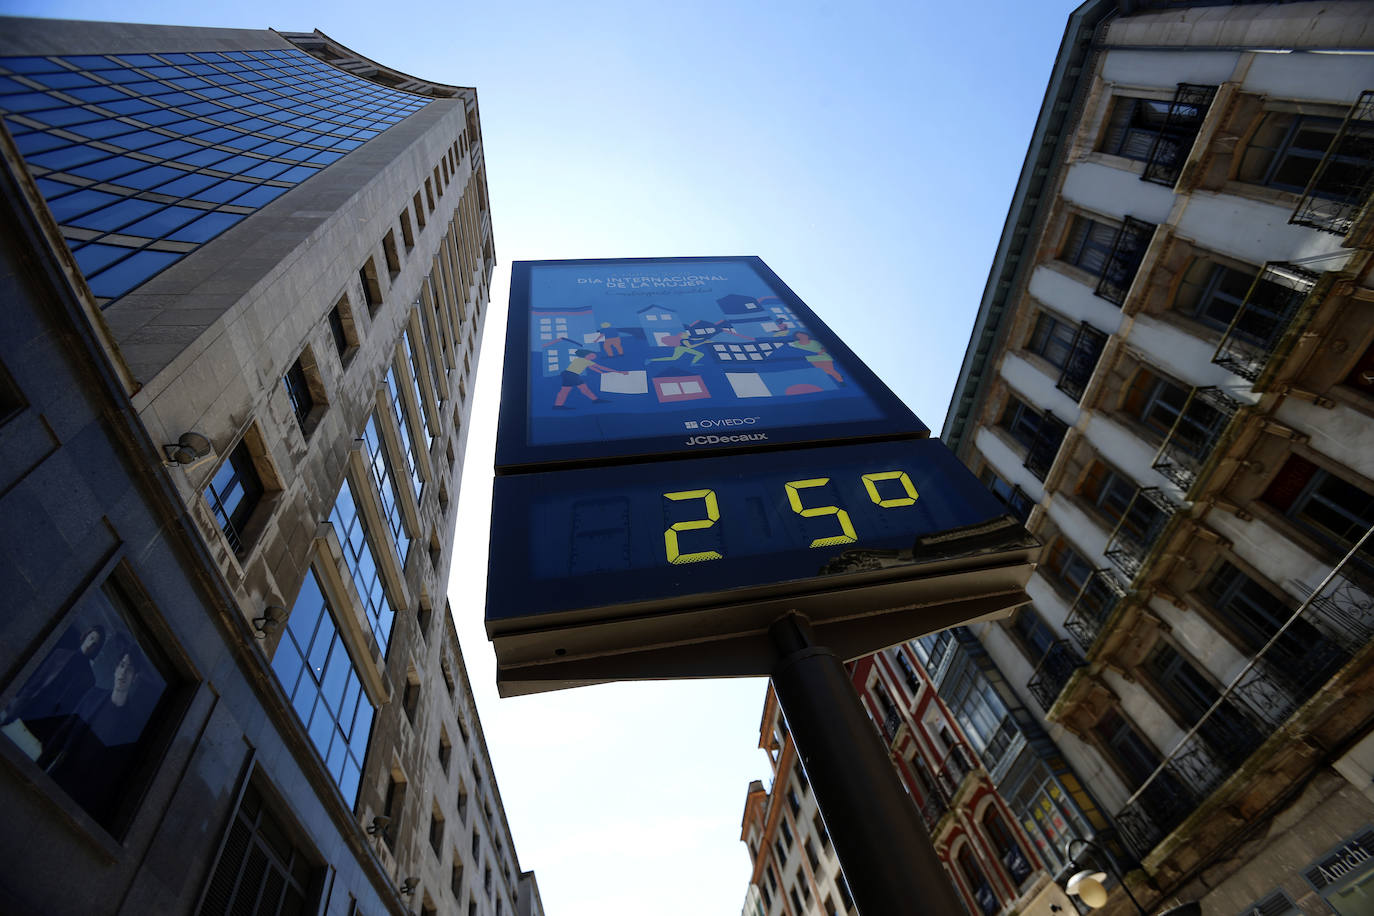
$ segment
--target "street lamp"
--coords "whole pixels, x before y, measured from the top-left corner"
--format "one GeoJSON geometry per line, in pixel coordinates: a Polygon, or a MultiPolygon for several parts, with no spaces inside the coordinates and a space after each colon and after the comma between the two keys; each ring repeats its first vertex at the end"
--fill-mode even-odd
{"type": "MultiPolygon", "coordinates": [[[[1094,854],[1090,861],[1103,862],[1117,880],[1123,890],[1141,916],[1148,916],[1147,911],[1133,895],[1116,865],[1110,851],[1090,840],[1071,838],[1065,845],[1065,856],[1073,872],[1064,885],[1066,893],[1071,896],[1076,896],[1092,909],[1104,908],[1108,900],[1108,894],[1104,884],[1108,874],[1086,863],[1079,863],[1078,856],[1089,850],[1094,854]]],[[[1201,916],[1201,905],[1195,901],[1176,906],[1161,912],[1157,916],[1201,916]]]]}

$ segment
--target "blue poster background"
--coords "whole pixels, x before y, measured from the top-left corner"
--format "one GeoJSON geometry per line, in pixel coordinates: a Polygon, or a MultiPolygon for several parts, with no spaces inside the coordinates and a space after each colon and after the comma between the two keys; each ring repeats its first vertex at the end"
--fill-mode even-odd
{"type": "Polygon", "coordinates": [[[530,445],[546,445],[677,435],[746,444],[770,429],[878,419],[884,414],[842,358],[836,355],[828,332],[776,290],[749,263],[739,260],[695,260],[687,262],[621,262],[531,266],[528,321],[528,428],[530,445]]]}

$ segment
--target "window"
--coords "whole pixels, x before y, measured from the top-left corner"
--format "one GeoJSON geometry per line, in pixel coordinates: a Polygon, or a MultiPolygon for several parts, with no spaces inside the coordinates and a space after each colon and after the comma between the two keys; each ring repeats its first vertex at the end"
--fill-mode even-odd
{"type": "Polygon", "coordinates": [[[1062,537],[1052,544],[1043,561],[1043,571],[1048,579],[1064,594],[1071,600],[1077,595],[1094,571],[1094,567],[1062,537]]]}
{"type": "Polygon", "coordinates": [[[388,527],[396,544],[398,556],[403,564],[408,554],[410,539],[400,506],[400,495],[388,461],[386,448],[382,440],[374,414],[370,416],[364,428],[363,441],[368,453],[368,463],[388,527]]]}
{"type": "Polygon", "coordinates": [[[1170,709],[1184,728],[1198,727],[1198,732],[1220,759],[1236,767],[1260,744],[1261,736],[1228,697],[1214,708],[1221,695],[1215,684],[1167,642],[1161,641],[1146,660],[1144,667],[1157,687],[1165,706],[1170,709]]]}
{"type": "Polygon", "coordinates": [[[1093,461],[1078,491],[1111,525],[1120,522],[1130,508],[1132,517],[1125,525],[1134,532],[1146,531],[1151,520],[1150,510],[1158,512],[1152,505],[1142,500],[1134,500],[1138,489],[1134,482],[1101,461],[1093,461]]]}
{"type": "MultiPolygon", "coordinates": [[[[1188,403],[1189,390],[1143,368],[1136,375],[1126,393],[1123,409],[1161,437],[1169,435],[1188,403]]],[[[1205,438],[1205,426],[1201,421],[1205,416],[1200,413],[1187,423],[1195,429],[1194,439],[1205,438]]]]}
{"type": "Polygon", "coordinates": [[[851,892],[844,875],[838,868],[833,878],[839,892],[845,913],[847,913],[854,908],[854,903],[851,892]]]}
{"type": "Polygon", "coordinates": [[[299,427],[303,435],[307,433],[311,413],[315,406],[315,402],[302,360],[307,358],[308,350],[289,367],[283,379],[283,384],[299,427]]]}
{"type": "Polygon", "coordinates": [[[424,640],[428,642],[429,636],[428,631],[433,615],[432,607],[428,603],[427,599],[422,599],[418,604],[416,610],[416,629],[424,640]]]}
{"type": "Polygon", "coordinates": [[[822,849],[829,850],[831,843],[829,835],[819,811],[813,817],[813,825],[820,840],[822,849]]]}
{"type": "Polygon", "coordinates": [[[437,747],[437,757],[440,763],[442,771],[446,774],[449,772],[452,750],[452,746],[446,730],[441,726],[439,731],[437,747]]]}
{"type": "Polygon", "coordinates": [[[1082,216],[1075,216],[1060,257],[1064,262],[1080,268],[1096,276],[1101,274],[1110,259],[1118,230],[1116,226],[1082,216]]]}
{"type": "Polygon", "coordinates": [[[328,313],[328,323],[338,356],[342,364],[347,365],[358,345],[358,341],[350,305],[345,294],[328,313]]]}
{"type": "Polygon", "coordinates": [[[386,593],[367,531],[357,507],[351,483],[345,478],[330,514],[330,520],[342,548],[344,560],[363,606],[362,610],[383,655],[386,651],[394,618],[394,610],[386,593]]]}
{"type": "Polygon", "coordinates": [[[1271,112],[1266,114],[1243,155],[1237,175],[1239,180],[1304,194],[1318,166],[1330,151],[1330,159],[1318,184],[1311,191],[1313,196],[1354,201],[1349,189],[1362,187],[1369,172],[1374,166],[1369,135],[1361,130],[1348,131],[1337,148],[1331,149],[1343,119],[1281,112],[1271,112]]]}
{"type": "Polygon", "coordinates": [[[1040,356],[1057,368],[1063,369],[1073,349],[1077,327],[1040,310],[1030,339],[1027,345],[1028,350],[1040,356]]]}
{"type": "Polygon", "coordinates": [[[435,208],[433,189],[430,178],[426,178],[424,183],[425,197],[429,212],[433,212],[435,208]]]}
{"type": "Polygon", "coordinates": [[[468,794],[466,788],[460,784],[456,807],[458,815],[460,821],[465,821],[467,816],[468,794]]]}
{"type": "Polygon", "coordinates": [[[436,856],[442,856],[442,845],[444,830],[444,818],[436,805],[432,810],[429,828],[429,841],[432,849],[436,856]]]}
{"type": "Polygon", "coordinates": [[[392,409],[397,420],[402,445],[405,468],[410,477],[416,499],[419,500],[422,490],[422,484],[418,469],[414,431],[410,413],[396,381],[394,367],[389,367],[384,378],[384,382],[388,390],[392,409]]]}
{"type": "Polygon", "coordinates": [[[432,449],[436,435],[437,417],[433,416],[434,411],[422,395],[419,380],[424,371],[408,327],[402,330],[402,348],[408,359],[411,372],[405,373],[409,383],[410,391],[419,409],[426,436],[427,448],[432,449]]]}
{"type": "Polygon", "coordinates": [[[1042,420],[1041,415],[1018,398],[1012,396],[1004,410],[999,424],[1010,433],[1013,439],[1028,450],[1035,444],[1039,434],[1042,420]]]}
{"type": "Polygon", "coordinates": [[[965,842],[956,858],[956,863],[969,888],[970,892],[983,916],[992,916],[1001,908],[998,900],[982,870],[973,858],[969,844],[965,842]]]}
{"type": "Polygon", "coordinates": [[[998,858],[1015,884],[1020,885],[1030,877],[1032,869],[1030,863],[993,805],[988,805],[982,819],[983,831],[989,839],[998,858]]]}
{"type": "Polygon", "coordinates": [[[233,550],[241,554],[246,548],[243,536],[244,528],[264,495],[264,486],[246,441],[242,439],[234,448],[204,490],[205,500],[233,550]]]}
{"type": "Polygon", "coordinates": [[[789,895],[793,905],[794,912],[799,913],[803,913],[804,911],[802,904],[797,892],[795,884],[789,891],[789,895]]]}
{"type": "Polygon", "coordinates": [[[418,681],[412,680],[407,680],[402,692],[402,709],[409,723],[414,727],[418,707],[420,688],[418,681]]]}
{"type": "Polygon", "coordinates": [[[395,239],[394,230],[388,230],[382,241],[384,256],[390,278],[394,280],[400,273],[400,262],[395,239]]]}
{"type": "Polygon", "coordinates": [[[413,249],[415,241],[409,210],[408,208],[400,212],[400,223],[402,235],[402,241],[407,252],[413,249]]]}
{"type": "Polygon", "coordinates": [[[1139,161],[1147,161],[1156,141],[1162,132],[1169,114],[1170,102],[1166,100],[1157,100],[1123,97],[1114,99],[1112,110],[1102,142],[1101,151],[1139,161]]]}
{"type": "Polygon", "coordinates": [[[786,795],[789,807],[794,817],[798,816],[800,811],[800,799],[795,791],[789,785],[786,790],[786,795]]]}
{"type": "Polygon", "coordinates": [[[996,766],[1016,731],[1004,702],[966,653],[961,653],[941,692],[977,752],[983,756],[988,766],[996,766]]]}
{"type": "Polygon", "coordinates": [[[382,293],[373,258],[369,257],[358,271],[363,294],[363,298],[370,311],[374,315],[382,303],[382,293]]]}
{"type": "Polygon", "coordinates": [[[399,835],[406,794],[406,781],[394,773],[388,777],[388,787],[384,798],[383,815],[390,820],[382,834],[389,849],[395,850],[395,837],[399,835]]]}
{"type": "Polygon", "coordinates": [[[1243,305],[1250,299],[1245,312],[1233,332],[1254,340],[1266,340],[1270,330],[1280,318],[1280,310],[1289,297],[1289,291],[1267,280],[1260,280],[1256,287],[1259,270],[1246,266],[1221,263],[1210,258],[1202,257],[1193,260],[1184,272],[1173,306],[1175,310],[1219,331],[1227,331],[1243,305]]]}
{"type": "Polygon", "coordinates": [[[453,854],[453,863],[451,873],[450,887],[454,895],[455,899],[461,898],[463,891],[463,884],[464,868],[456,848],[453,854]]]}
{"type": "Polygon", "coordinates": [[[283,636],[272,658],[272,668],[325,765],[349,805],[355,802],[374,711],[363,691],[359,675],[335,622],[335,612],[326,599],[313,568],[307,574],[293,606],[283,636]]]}
{"type": "Polygon", "coordinates": [[[1017,486],[1003,479],[989,467],[985,467],[979,478],[988,488],[1006,507],[1010,513],[1023,523],[1028,519],[1034,504],[1028,495],[1017,486]]]}
{"type": "Polygon", "coordinates": [[[43,774],[112,836],[121,837],[137,811],[139,800],[155,769],[155,758],[180,716],[175,708],[180,680],[167,657],[141,627],[132,593],[113,577],[85,592],[0,696],[0,730],[43,774]]]}
{"type": "Polygon", "coordinates": [[[229,913],[252,913],[264,916],[285,916],[309,911],[315,865],[292,838],[284,823],[270,810],[263,795],[250,783],[244,793],[204,893],[199,910],[200,916],[229,913]]]}
{"type": "Polygon", "coordinates": [[[1131,723],[1116,710],[1109,710],[1093,727],[1094,733],[1124,779],[1129,790],[1136,790],[1149,779],[1161,762],[1159,755],[1146,739],[1142,737],[1131,723]]]}
{"type": "Polygon", "coordinates": [[[1028,659],[1033,663],[1038,663],[1046,654],[1057,638],[1056,634],[1045,622],[1033,605],[1023,605],[1009,626],[1009,631],[1028,659]]]}
{"type": "MultiPolygon", "coordinates": [[[[1374,524],[1374,495],[1297,454],[1291,454],[1261,497],[1261,501],[1281,512],[1322,543],[1341,553],[1356,544],[1374,524]]],[[[1374,544],[1367,542],[1362,553],[1374,557],[1374,544]]]]}
{"type": "Polygon", "coordinates": [[[803,843],[803,849],[814,873],[819,869],[819,858],[813,844],[809,838],[803,843]]]}
{"type": "Polygon", "coordinates": [[[420,230],[424,229],[426,225],[426,220],[421,197],[421,195],[418,191],[414,194],[413,201],[417,224],[420,230]]]}

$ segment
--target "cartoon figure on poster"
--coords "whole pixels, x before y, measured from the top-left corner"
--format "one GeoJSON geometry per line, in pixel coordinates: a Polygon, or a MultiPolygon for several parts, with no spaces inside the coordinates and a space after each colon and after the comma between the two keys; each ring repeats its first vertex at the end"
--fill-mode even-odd
{"type": "Polygon", "coordinates": [[[877,416],[876,408],[805,320],[746,264],[714,261],[690,264],[575,266],[541,269],[533,274],[530,302],[530,415],[539,421],[535,435],[548,441],[619,438],[680,432],[698,427],[696,421],[748,417],[750,426],[802,425],[877,416]]]}

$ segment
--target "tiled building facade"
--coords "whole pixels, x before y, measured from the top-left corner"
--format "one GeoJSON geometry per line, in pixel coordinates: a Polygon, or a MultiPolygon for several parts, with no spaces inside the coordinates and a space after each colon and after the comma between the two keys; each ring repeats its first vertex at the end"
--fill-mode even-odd
{"type": "Polygon", "coordinates": [[[418,80],[359,56],[320,34],[9,19],[0,27],[0,109],[4,122],[6,328],[0,334],[1,578],[11,599],[0,632],[0,793],[10,814],[0,906],[8,912],[384,913],[541,914],[533,873],[521,871],[473,704],[446,594],[469,399],[494,257],[475,91],[418,80]]]}
{"type": "MultiPolygon", "coordinates": [[[[1371,398],[1371,189],[1374,185],[1374,5],[1370,4],[1087,4],[1072,16],[1019,181],[942,436],[1047,546],[1027,590],[1034,600],[1007,621],[972,626],[978,646],[1110,819],[1129,887],[1148,909],[1197,900],[1205,914],[1369,912],[1374,874],[1366,865],[1374,812],[1369,659],[1374,617],[1366,533],[1374,523],[1374,404],[1371,398]]],[[[1136,912],[1124,894],[1114,889],[1108,909],[1136,912]]]]}

